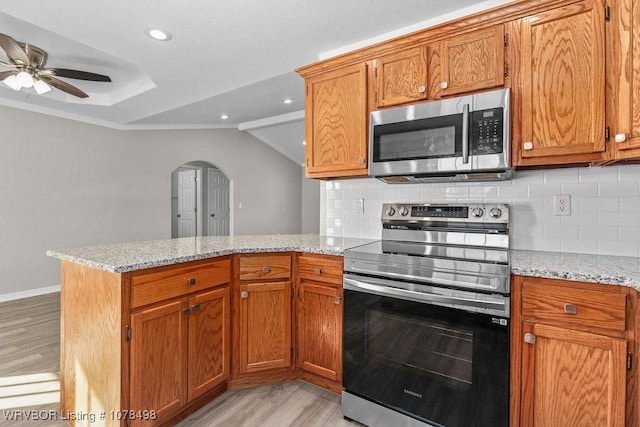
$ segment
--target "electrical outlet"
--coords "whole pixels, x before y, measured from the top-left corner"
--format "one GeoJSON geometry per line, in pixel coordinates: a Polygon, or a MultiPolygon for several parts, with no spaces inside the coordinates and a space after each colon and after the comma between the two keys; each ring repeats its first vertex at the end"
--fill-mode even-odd
{"type": "Polygon", "coordinates": [[[364,214],[364,198],[360,198],[356,199],[356,213],[360,214],[364,214]]]}
{"type": "Polygon", "coordinates": [[[554,216],[571,216],[571,208],[570,195],[554,195],[554,216]]]}

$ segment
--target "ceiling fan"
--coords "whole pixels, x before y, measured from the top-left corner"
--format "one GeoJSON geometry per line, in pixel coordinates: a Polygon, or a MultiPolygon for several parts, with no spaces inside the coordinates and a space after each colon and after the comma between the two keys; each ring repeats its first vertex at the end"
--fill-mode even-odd
{"type": "Polygon", "coordinates": [[[33,87],[39,95],[51,91],[51,86],[74,96],[81,98],[89,97],[86,93],[71,84],[57,78],[59,77],[101,82],[112,82],[108,76],[82,71],[58,68],[45,68],[48,55],[44,50],[30,44],[19,42],[8,36],[0,33],[0,47],[5,51],[10,63],[0,62],[0,79],[8,86],[15,90],[33,87]],[[8,71],[1,71],[2,67],[11,69],[8,71]]]}

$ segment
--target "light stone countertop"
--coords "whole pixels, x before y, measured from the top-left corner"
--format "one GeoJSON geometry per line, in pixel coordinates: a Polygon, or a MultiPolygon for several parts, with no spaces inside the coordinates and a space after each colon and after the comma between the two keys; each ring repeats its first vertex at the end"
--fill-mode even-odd
{"type": "MultiPolygon", "coordinates": [[[[48,256],[111,272],[119,273],[239,253],[282,252],[301,252],[332,255],[342,255],[345,249],[376,241],[371,239],[345,238],[308,234],[304,235],[261,235],[202,237],[182,238],[52,250],[47,251],[48,256]]],[[[590,282],[603,284],[627,286],[640,290],[640,258],[521,250],[510,250],[511,272],[516,275],[590,282]]]]}
{"type": "Polygon", "coordinates": [[[369,239],[363,239],[321,236],[313,234],[304,235],[257,235],[235,236],[205,236],[125,243],[53,250],[46,251],[48,256],[110,272],[119,273],[238,253],[283,252],[301,252],[332,255],[342,255],[345,249],[376,241],[369,239]]]}
{"type": "Polygon", "coordinates": [[[527,276],[589,282],[612,285],[619,285],[633,288],[640,291],[640,258],[632,257],[598,255],[518,250],[510,250],[511,274],[527,276]]]}

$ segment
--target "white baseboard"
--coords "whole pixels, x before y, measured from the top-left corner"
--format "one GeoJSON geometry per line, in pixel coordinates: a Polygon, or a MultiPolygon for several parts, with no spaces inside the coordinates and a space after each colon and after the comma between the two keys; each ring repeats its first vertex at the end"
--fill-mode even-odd
{"type": "Polygon", "coordinates": [[[53,293],[60,292],[60,287],[59,285],[53,286],[23,291],[13,293],[5,294],[0,294],[0,302],[4,302],[41,295],[53,293]]]}

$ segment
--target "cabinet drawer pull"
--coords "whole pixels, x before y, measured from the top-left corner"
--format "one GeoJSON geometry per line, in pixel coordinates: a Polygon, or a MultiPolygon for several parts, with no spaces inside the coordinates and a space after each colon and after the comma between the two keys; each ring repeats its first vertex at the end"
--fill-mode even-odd
{"type": "Polygon", "coordinates": [[[577,314],[577,306],[574,304],[569,303],[565,303],[564,305],[564,309],[565,313],[574,315],[577,314]]]}
{"type": "Polygon", "coordinates": [[[262,268],[262,272],[265,273],[265,274],[270,272],[270,268],[269,266],[265,266],[262,268]]]}
{"type": "Polygon", "coordinates": [[[524,341],[529,344],[535,344],[536,340],[536,336],[533,334],[529,333],[525,333],[524,337],[524,341]]]}
{"type": "Polygon", "coordinates": [[[191,307],[191,311],[194,313],[198,312],[200,309],[200,308],[199,304],[197,304],[191,307]]]}
{"type": "Polygon", "coordinates": [[[334,304],[339,305],[341,302],[341,297],[334,297],[334,304]]]}
{"type": "Polygon", "coordinates": [[[248,298],[249,295],[247,291],[242,291],[240,295],[241,298],[244,299],[248,298]]]}
{"type": "Polygon", "coordinates": [[[321,268],[315,268],[314,270],[314,274],[317,275],[321,275],[322,273],[322,272],[321,268]]]}
{"type": "Polygon", "coordinates": [[[189,286],[193,286],[196,285],[196,279],[194,278],[189,278],[188,281],[187,280],[189,286]]]}

